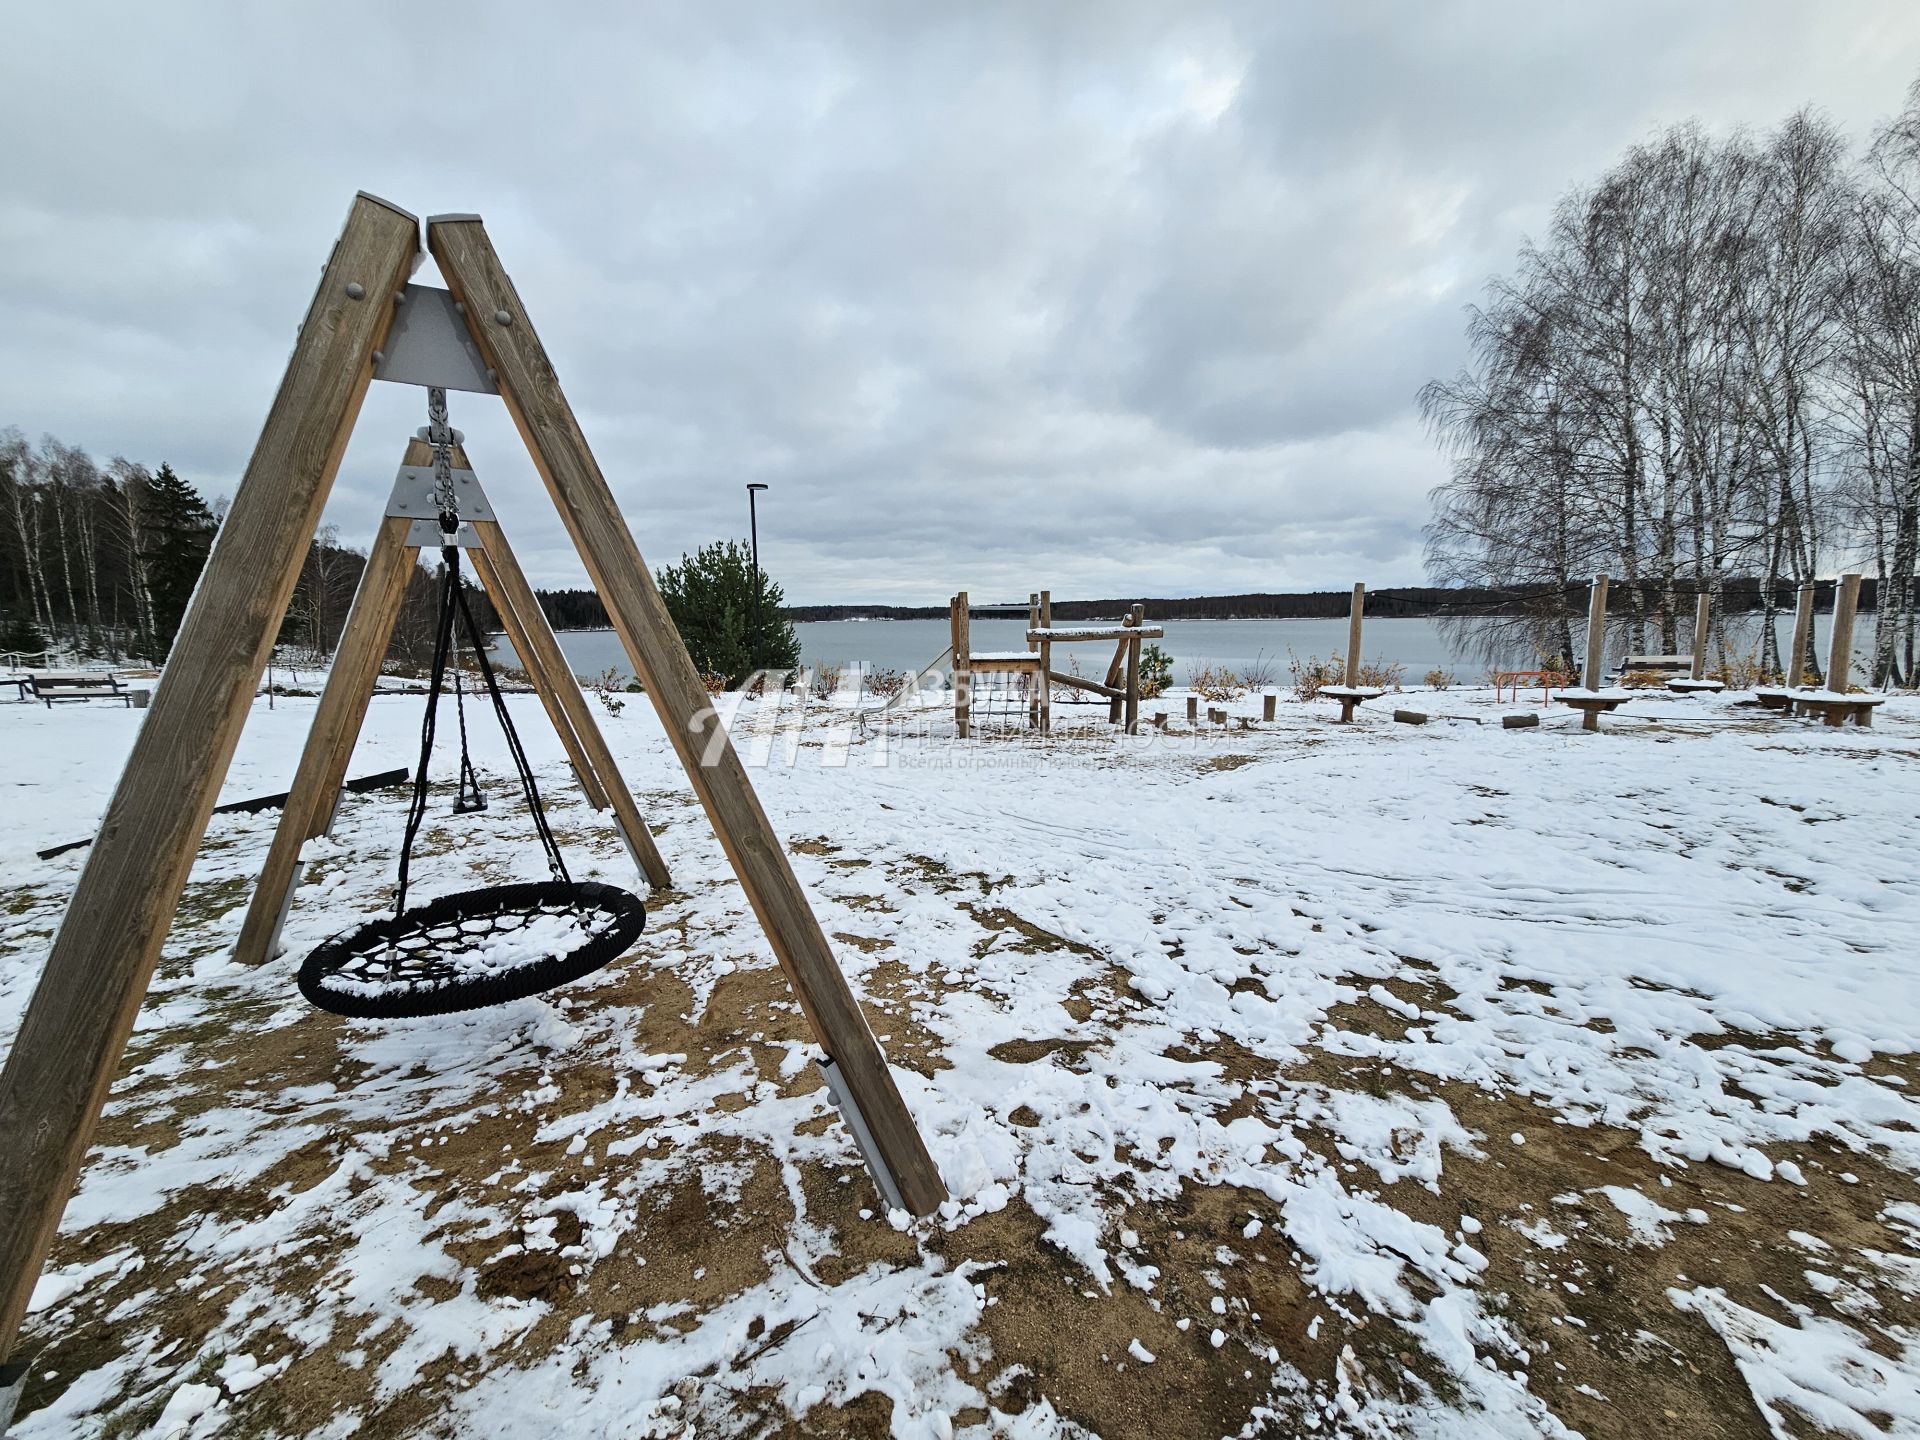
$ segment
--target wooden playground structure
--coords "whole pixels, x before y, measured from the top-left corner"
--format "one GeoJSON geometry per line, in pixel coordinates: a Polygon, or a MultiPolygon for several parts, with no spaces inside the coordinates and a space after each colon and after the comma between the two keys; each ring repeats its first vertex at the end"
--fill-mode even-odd
{"type": "MultiPolygon", "coordinates": [[[[906,704],[917,693],[920,678],[950,665],[955,727],[959,738],[971,737],[982,700],[978,676],[1001,676],[1014,709],[1025,709],[1028,726],[1042,734],[1050,733],[1056,686],[1091,694],[1107,701],[1109,722],[1120,725],[1128,735],[1139,733],[1141,642],[1164,637],[1164,627],[1146,623],[1143,605],[1135,604],[1118,625],[1060,627],[1053,625],[1051,591],[1031,592],[1026,609],[1025,649],[1016,651],[977,651],[972,648],[971,621],[977,612],[965,590],[948,599],[949,643],[945,650],[915,671],[883,710],[906,704]],[[1053,668],[1055,645],[1113,642],[1114,651],[1102,681],[1053,668]]],[[[997,614],[1005,607],[980,607],[997,614]]]]}
{"type": "MultiPolygon", "coordinates": [[[[408,283],[422,256],[420,220],[390,203],[362,192],[322,272],[281,382],[0,1075],[0,1431],[25,1381],[16,1337],[132,1031],[270,652],[368,386],[377,378],[428,388],[440,481],[453,448],[444,421],[445,388],[499,394],[533,459],[826,1058],[816,1062],[887,1204],[926,1214],[948,1198],[940,1176],[816,917],[722,727],[548,357],[478,215],[437,215],[424,224],[446,291],[408,283]]],[[[389,590],[405,582],[421,518],[389,509],[355,604],[351,651],[339,657],[305,752],[242,947],[255,960],[267,958],[296,877],[299,843],[325,827],[391,619],[389,590]]],[[[590,799],[603,794],[641,868],[656,886],[669,879],[471,474],[457,517],[590,799]]],[[[453,535],[450,508],[435,495],[441,537],[453,535]]]]}

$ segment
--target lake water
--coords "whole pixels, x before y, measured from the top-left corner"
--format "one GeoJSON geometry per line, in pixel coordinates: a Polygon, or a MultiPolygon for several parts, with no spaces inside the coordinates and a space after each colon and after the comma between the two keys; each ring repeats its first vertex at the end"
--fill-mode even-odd
{"type": "MultiPolygon", "coordinates": [[[[1167,635],[1157,643],[1173,657],[1174,684],[1185,685],[1191,672],[1211,663],[1242,673],[1271,670],[1265,683],[1280,684],[1288,678],[1289,656],[1324,658],[1346,647],[1346,619],[1252,619],[1248,620],[1172,620],[1161,622],[1167,635]]],[[[924,665],[946,649],[949,635],[946,619],[811,622],[796,625],[806,666],[837,666],[863,661],[870,670],[904,672],[924,665]]],[[[1412,684],[1436,667],[1453,671],[1463,683],[1481,679],[1487,666],[1452,649],[1434,621],[1423,619],[1376,619],[1365,622],[1363,658],[1400,663],[1412,684]]],[[[612,669],[624,678],[631,672],[616,633],[608,631],[564,631],[558,638],[576,673],[589,679],[612,669]]],[[[975,650],[1024,650],[1024,619],[975,619],[970,628],[975,650]]],[[[1103,669],[1112,652],[1111,644],[1090,644],[1055,648],[1079,659],[1083,672],[1103,669]]],[[[1872,644],[1872,616],[1861,615],[1856,627],[1856,644],[1863,658],[1872,644]]],[[[1735,648],[1750,649],[1758,632],[1758,617],[1742,617],[1744,633],[1735,648]]],[[[1532,669],[1539,661],[1530,653],[1516,653],[1504,659],[1503,666],[1532,669]]],[[[1816,616],[1819,654],[1825,658],[1827,616],[1816,616]]],[[[501,637],[496,652],[505,663],[514,663],[511,646],[501,637]]],[[[1791,638],[1791,615],[1779,625],[1783,649],[1791,638]]]]}

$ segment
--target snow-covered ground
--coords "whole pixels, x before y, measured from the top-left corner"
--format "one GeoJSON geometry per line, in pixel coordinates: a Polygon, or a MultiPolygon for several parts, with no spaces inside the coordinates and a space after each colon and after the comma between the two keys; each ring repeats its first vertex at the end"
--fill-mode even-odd
{"type": "MultiPolygon", "coordinates": [[[[1327,723],[1333,707],[1282,702],[1278,722],[1187,730],[1177,696],[1168,732],[1127,740],[1081,709],[1047,742],[1010,729],[958,744],[939,711],[857,728],[829,706],[782,730],[752,701],[733,720],[763,801],[874,1024],[954,1198],[928,1222],[884,1213],[813,1071],[805,1025],[643,696],[601,721],[676,876],[632,955],[558,993],[464,1016],[386,1023],[340,1021],[307,1008],[291,981],[298,955],[386,905],[404,806],[399,791],[349,798],[288,923],[290,955],[256,973],[227,958],[277,814],[217,816],[25,1332],[32,1368],[19,1435],[422,1434],[1054,1436],[1920,1434],[1920,992],[1920,699],[1895,697],[1868,730],[1818,728],[1716,697],[1637,700],[1590,736],[1558,708],[1538,730],[1505,730],[1486,691],[1377,700],[1351,728],[1327,723]],[[1397,702],[1452,718],[1395,726],[1397,702]]],[[[114,707],[0,705],[6,911],[0,938],[0,1047],[9,1043],[85,851],[40,862],[34,851],[90,832],[143,714],[114,707]]],[[[473,725],[494,806],[463,818],[437,797],[414,876],[418,897],[543,872],[486,719],[473,725]]],[[[585,808],[531,696],[511,700],[578,873],[638,886],[611,828],[585,808]]],[[[226,796],[285,789],[313,701],[256,707],[226,796]]],[[[412,763],[419,700],[378,698],[351,774],[412,763]]]]}

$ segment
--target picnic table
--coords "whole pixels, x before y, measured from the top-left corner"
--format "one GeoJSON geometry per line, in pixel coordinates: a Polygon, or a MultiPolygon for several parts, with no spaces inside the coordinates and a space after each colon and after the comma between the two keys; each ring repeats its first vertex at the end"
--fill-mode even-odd
{"type": "Polygon", "coordinates": [[[130,708],[133,704],[133,693],[111,672],[47,673],[34,673],[28,678],[32,693],[50,709],[55,703],[99,699],[118,700],[130,708]]]}
{"type": "Polygon", "coordinates": [[[1874,708],[1885,702],[1885,696],[1865,693],[1851,693],[1828,690],[1804,690],[1792,693],[1791,702],[1798,715],[1817,717],[1829,726],[1840,727],[1850,718],[1858,727],[1871,727],[1874,708]]]}

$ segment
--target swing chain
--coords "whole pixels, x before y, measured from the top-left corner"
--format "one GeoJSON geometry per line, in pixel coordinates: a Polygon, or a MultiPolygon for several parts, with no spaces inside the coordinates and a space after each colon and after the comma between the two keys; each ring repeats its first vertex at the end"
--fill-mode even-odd
{"type": "Polygon", "coordinates": [[[434,497],[443,536],[451,537],[459,530],[458,503],[453,480],[452,452],[454,433],[449,422],[446,389],[439,387],[429,387],[427,439],[434,449],[435,486],[434,497]]]}

